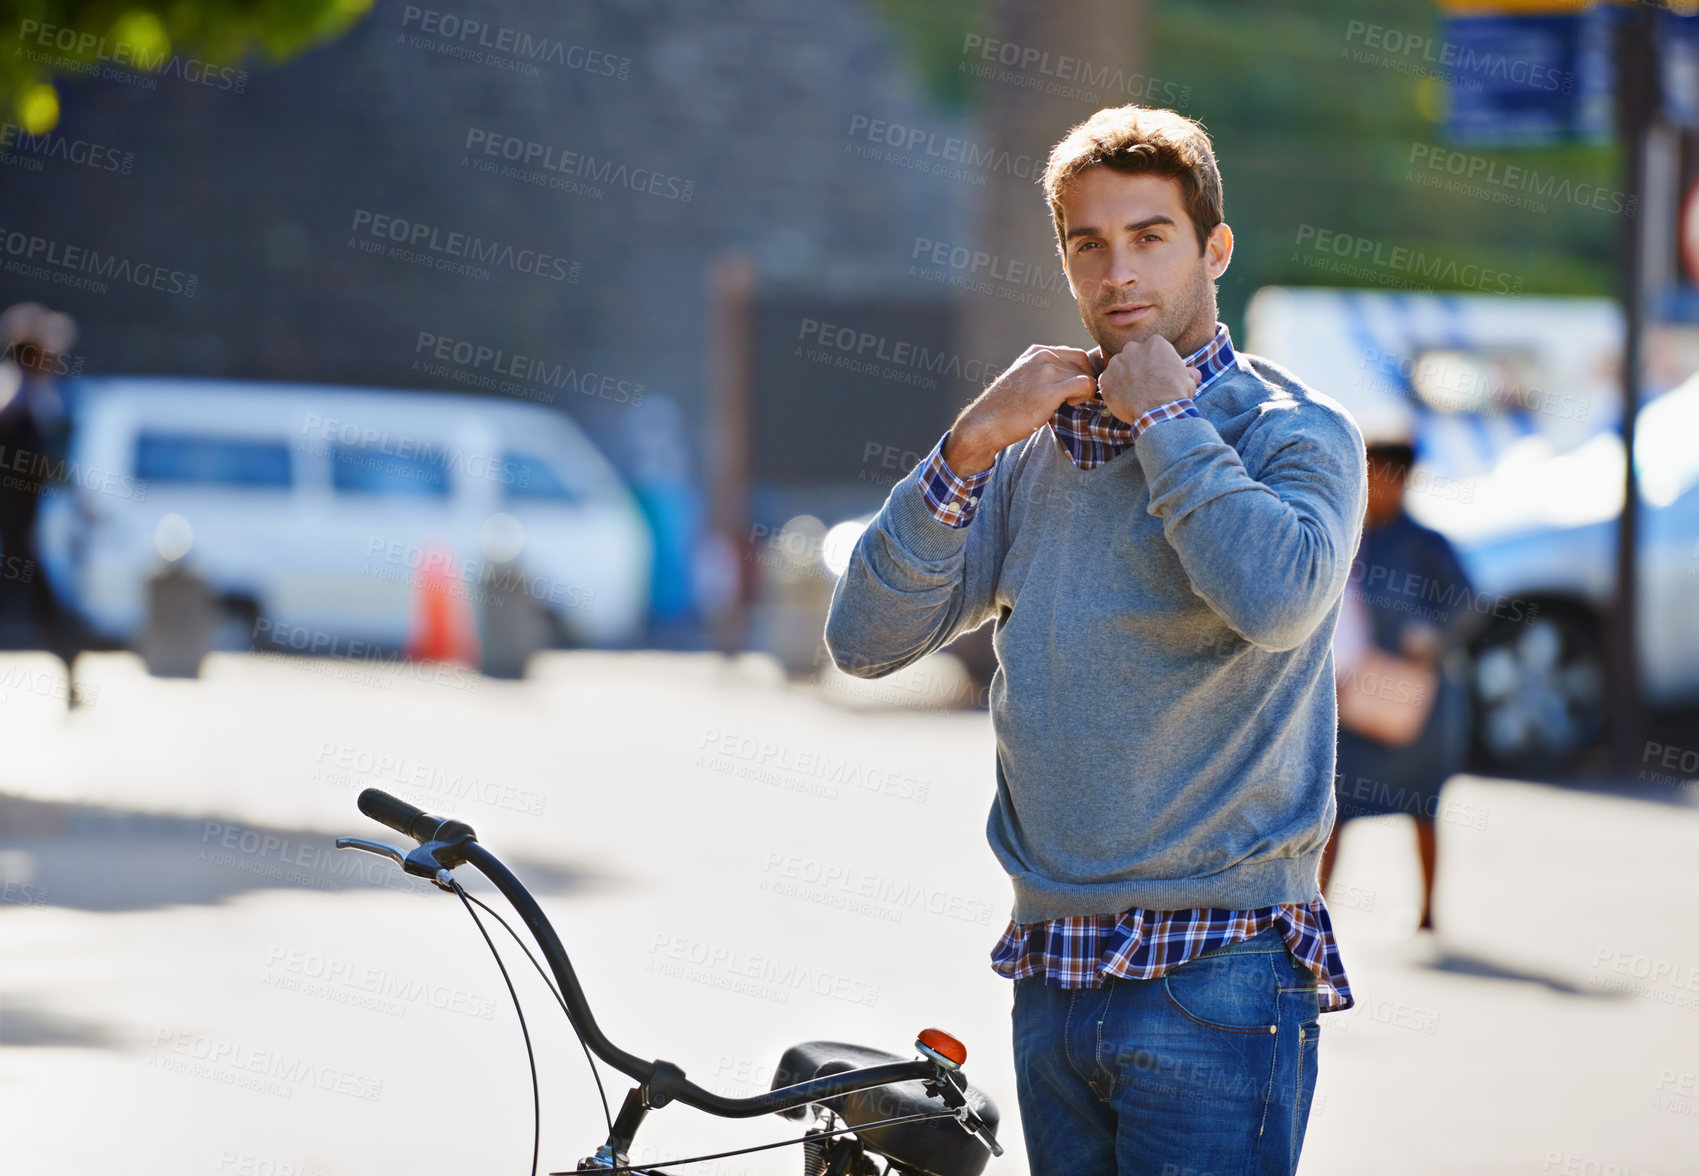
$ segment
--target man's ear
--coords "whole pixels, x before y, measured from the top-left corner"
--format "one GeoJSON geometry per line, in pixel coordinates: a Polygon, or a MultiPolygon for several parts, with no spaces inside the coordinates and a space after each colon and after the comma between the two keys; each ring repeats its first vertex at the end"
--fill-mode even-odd
{"type": "Polygon", "coordinates": [[[1219,224],[1211,231],[1204,250],[1208,275],[1212,280],[1220,278],[1230,264],[1234,238],[1231,228],[1224,222],[1219,224]]]}

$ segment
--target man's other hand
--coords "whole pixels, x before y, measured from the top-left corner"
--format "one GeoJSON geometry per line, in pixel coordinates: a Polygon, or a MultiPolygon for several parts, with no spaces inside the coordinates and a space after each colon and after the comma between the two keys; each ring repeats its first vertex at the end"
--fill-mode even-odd
{"type": "Polygon", "coordinates": [[[1147,339],[1130,342],[1107,362],[1097,382],[1106,407],[1119,420],[1130,424],[1155,407],[1193,394],[1201,380],[1200,372],[1186,365],[1171,343],[1160,335],[1147,339]]]}

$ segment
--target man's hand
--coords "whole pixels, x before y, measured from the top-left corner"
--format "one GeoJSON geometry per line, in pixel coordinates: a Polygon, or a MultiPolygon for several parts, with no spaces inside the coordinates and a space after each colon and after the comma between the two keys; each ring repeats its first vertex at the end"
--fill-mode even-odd
{"type": "Polygon", "coordinates": [[[1048,421],[1062,403],[1080,404],[1092,398],[1097,388],[1093,364],[1085,351],[1072,347],[1031,345],[996,381],[958,416],[944,451],[944,459],[958,476],[970,476],[991,467],[998,452],[1009,445],[1025,439],[1048,421]]]}
{"type": "Polygon", "coordinates": [[[1193,394],[1201,380],[1200,372],[1187,366],[1170,342],[1160,335],[1130,343],[1108,361],[1098,379],[1098,386],[1108,411],[1121,421],[1130,424],[1155,407],[1193,394]]]}

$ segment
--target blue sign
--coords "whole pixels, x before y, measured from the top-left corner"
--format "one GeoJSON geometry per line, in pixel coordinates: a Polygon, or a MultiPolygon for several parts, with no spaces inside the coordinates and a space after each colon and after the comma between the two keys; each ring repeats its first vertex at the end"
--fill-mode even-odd
{"type": "Polygon", "coordinates": [[[1605,141],[1614,135],[1612,84],[1612,20],[1608,5],[1578,12],[1525,15],[1453,16],[1444,20],[1444,42],[1433,72],[1446,82],[1450,103],[1447,126],[1450,137],[1461,144],[1498,146],[1535,145],[1580,140],[1605,141]]]}

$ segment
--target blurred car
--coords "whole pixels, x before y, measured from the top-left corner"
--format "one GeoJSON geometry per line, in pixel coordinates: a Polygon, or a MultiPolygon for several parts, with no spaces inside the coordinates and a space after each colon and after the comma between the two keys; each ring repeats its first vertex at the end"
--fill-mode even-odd
{"type": "Polygon", "coordinates": [[[575,424],[554,409],[473,396],[316,385],[130,377],[79,381],[68,389],[73,431],[64,478],[43,504],[39,544],[54,593],[98,635],[134,644],[146,620],[148,579],[172,558],[207,582],[241,648],[242,633],[284,648],[336,651],[354,640],[393,650],[404,645],[417,610],[422,577],[435,576],[476,614],[499,593],[522,592],[537,602],[561,643],[600,646],[626,644],[639,635],[647,613],[651,540],[635,501],[616,472],[575,424]]]}
{"type": "MultiPolygon", "coordinates": [[[[1471,545],[1460,553],[1480,598],[1494,601],[1496,614],[1476,640],[1474,677],[1480,742],[1498,763],[1565,764],[1602,735],[1607,704],[1606,617],[1614,599],[1617,522],[1614,517],[1579,526],[1533,530],[1471,545]]],[[[1637,417],[1636,460],[1641,502],[1638,531],[1637,627],[1642,689],[1648,702],[1670,708],[1699,701],[1699,443],[1699,379],[1698,375],[1643,407],[1637,417]]],[[[1609,473],[1621,479],[1620,441],[1608,462],[1609,473]]],[[[1621,489],[1610,500],[1620,508],[1621,489]]]]}
{"type": "MultiPolygon", "coordinates": [[[[1616,524],[1624,497],[1619,375],[1622,326],[1619,307],[1605,299],[1535,298],[1269,287],[1256,293],[1250,305],[1247,350],[1294,368],[1307,383],[1344,404],[1371,440],[1410,436],[1418,452],[1405,503],[1412,517],[1450,538],[1473,585],[1472,690],[1477,764],[1494,769],[1533,771],[1569,765],[1603,736],[1609,687],[1604,633],[1615,590],[1616,524]]],[[[1699,451],[1699,379],[1649,390],[1636,422],[1635,462],[1643,506],[1638,545],[1638,652],[1644,701],[1673,709],[1699,702],[1699,451]]],[[[1694,343],[1677,329],[1661,340],[1668,358],[1653,367],[1692,372],[1681,351],[1694,343]]]]}

